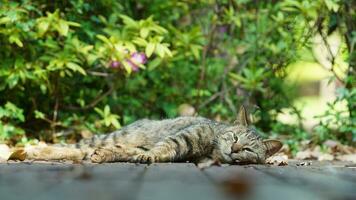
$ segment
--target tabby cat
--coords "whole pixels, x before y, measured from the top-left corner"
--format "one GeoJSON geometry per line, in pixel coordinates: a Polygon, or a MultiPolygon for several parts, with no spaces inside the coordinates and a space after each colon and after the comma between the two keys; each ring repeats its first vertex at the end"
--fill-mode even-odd
{"type": "Polygon", "coordinates": [[[210,161],[216,161],[222,163],[238,164],[243,163],[264,163],[266,158],[277,152],[282,146],[281,142],[274,140],[262,140],[249,125],[249,120],[245,108],[241,107],[239,115],[239,119],[236,124],[230,125],[201,117],[180,117],[172,119],[158,120],[151,120],[145,119],[137,121],[119,130],[106,135],[95,136],[90,139],[85,139],[74,145],[70,145],[63,147],[59,147],[51,146],[34,148],[27,151],[27,158],[32,159],[56,160],[67,159],[73,160],[90,159],[93,163],[114,162],[129,162],[142,163],[165,162],[174,162],[191,161],[196,163],[200,163],[210,161]]]}

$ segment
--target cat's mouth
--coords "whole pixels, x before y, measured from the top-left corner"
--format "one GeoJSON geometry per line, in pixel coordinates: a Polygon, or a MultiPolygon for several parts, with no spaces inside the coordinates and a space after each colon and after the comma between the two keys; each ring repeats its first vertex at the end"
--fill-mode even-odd
{"type": "Polygon", "coordinates": [[[226,157],[228,157],[230,161],[231,164],[236,164],[240,165],[238,164],[243,163],[241,160],[236,158],[236,153],[232,152],[228,153],[225,153],[226,157]]]}
{"type": "Polygon", "coordinates": [[[258,164],[260,163],[256,160],[252,160],[240,159],[238,158],[238,154],[233,152],[229,154],[230,159],[231,157],[232,163],[232,164],[241,165],[254,164],[258,164]]]}

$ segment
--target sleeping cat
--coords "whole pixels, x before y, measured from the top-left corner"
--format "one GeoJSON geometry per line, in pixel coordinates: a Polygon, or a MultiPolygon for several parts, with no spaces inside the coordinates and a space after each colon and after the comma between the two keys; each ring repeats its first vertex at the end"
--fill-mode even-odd
{"type": "Polygon", "coordinates": [[[28,159],[57,160],[66,159],[73,160],[90,159],[93,163],[114,162],[129,162],[142,163],[165,162],[174,162],[191,161],[197,163],[212,161],[216,162],[233,164],[248,163],[264,163],[266,158],[277,152],[282,146],[281,142],[274,140],[263,140],[256,134],[254,129],[249,127],[249,120],[247,116],[245,108],[241,107],[239,115],[239,119],[236,124],[230,125],[201,117],[180,117],[172,119],[158,120],[151,120],[145,119],[137,121],[119,130],[106,135],[95,136],[90,139],[85,139],[74,145],[68,145],[64,147],[57,147],[53,146],[32,148],[26,151],[28,159]]]}

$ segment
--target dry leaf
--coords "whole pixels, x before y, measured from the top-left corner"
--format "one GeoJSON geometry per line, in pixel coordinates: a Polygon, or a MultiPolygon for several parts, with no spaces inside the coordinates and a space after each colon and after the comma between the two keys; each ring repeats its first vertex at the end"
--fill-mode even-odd
{"type": "Polygon", "coordinates": [[[321,152],[319,145],[312,150],[308,149],[304,151],[297,152],[296,156],[295,157],[296,159],[305,160],[311,160],[328,161],[334,160],[334,155],[326,153],[321,152]]]}
{"type": "Polygon", "coordinates": [[[328,147],[333,148],[340,144],[338,141],[332,140],[326,140],[323,144],[328,147]]]}
{"type": "Polygon", "coordinates": [[[310,159],[316,159],[316,158],[313,153],[313,152],[308,149],[307,150],[298,152],[297,153],[295,157],[297,159],[303,160],[310,159]]]}
{"type": "Polygon", "coordinates": [[[12,152],[8,159],[9,160],[18,160],[22,161],[26,159],[26,153],[24,149],[14,149],[16,150],[12,152]]]}
{"type": "Polygon", "coordinates": [[[224,181],[222,185],[226,192],[229,193],[229,194],[239,198],[239,199],[247,195],[252,191],[253,185],[250,178],[244,175],[240,174],[236,174],[236,175],[225,181],[224,181]]]}
{"type": "Polygon", "coordinates": [[[82,138],[87,139],[93,137],[93,133],[91,131],[87,130],[84,130],[80,132],[80,133],[82,137],[82,138]]]}
{"type": "Polygon", "coordinates": [[[352,147],[340,144],[336,146],[336,151],[342,154],[352,154],[356,153],[356,149],[352,147]]]}
{"type": "Polygon", "coordinates": [[[346,161],[356,163],[356,154],[351,154],[347,155],[341,155],[336,157],[336,159],[342,161],[346,161]]]}
{"type": "Polygon", "coordinates": [[[318,161],[330,161],[334,160],[335,157],[333,155],[329,154],[325,153],[327,154],[322,154],[318,157],[318,161]]]}
{"type": "Polygon", "coordinates": [[[288,165],[288,156],[286,155],[280,154],[282,155],[275,155],[268,158],[267,157],[266,163],[271,165],[282,166],[288,165]]]}
{"type": "Polygon", "coordinates": [[[37,145],[37,146],[41,147],[45,147],[48,146],[47,143],[46,143],[43,141],[39,141],[37,145]]]}

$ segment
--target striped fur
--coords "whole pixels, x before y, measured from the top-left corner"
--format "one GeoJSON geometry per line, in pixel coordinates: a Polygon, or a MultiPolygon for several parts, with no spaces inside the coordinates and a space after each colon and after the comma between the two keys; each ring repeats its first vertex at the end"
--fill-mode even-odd
{"type": "Polygon", "coordinates": [[[95,136],[90,139],[85,139],[74,145],[69,145],[65,147],[46,147],[46,151],[41,148],[26,152],[28,158],[49,160],[54,159],[91,159],[91,161],[96,163],[109,162],[136,162],[141,163],[190,161],[199,163],[203,160],[214,160],[223,163],[264,163],[266,158],[280,149],[281,143],[274,140],[265,142],[254,133],[256,132],[245,124],[230,125],[199,117],[177,117],[179,118],[160,120],[151,120],[145,119],[137,121],[119,130],[106,135],[95,136]]]}

